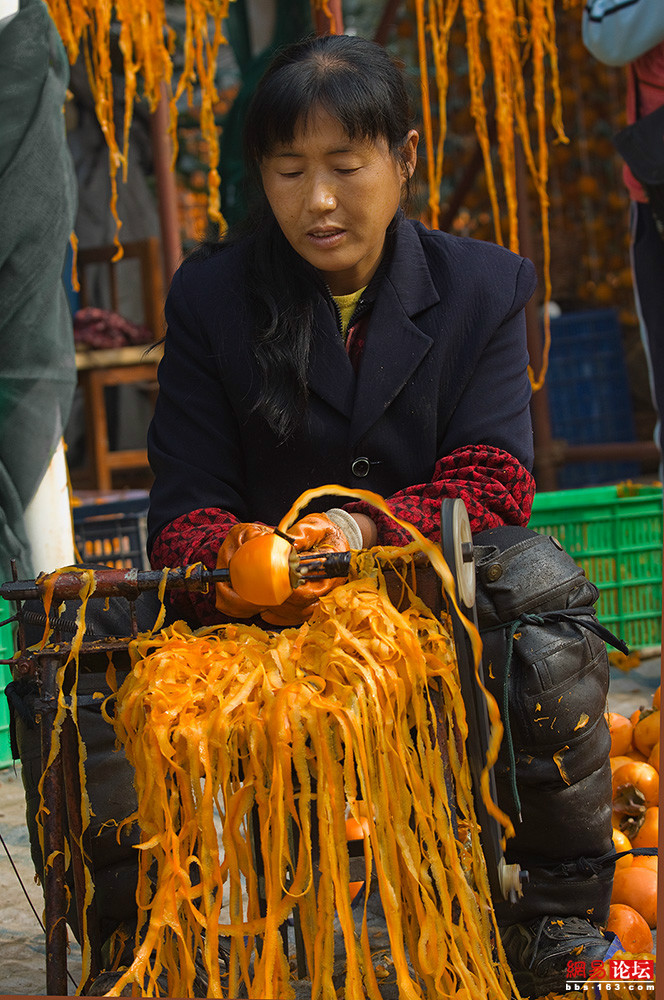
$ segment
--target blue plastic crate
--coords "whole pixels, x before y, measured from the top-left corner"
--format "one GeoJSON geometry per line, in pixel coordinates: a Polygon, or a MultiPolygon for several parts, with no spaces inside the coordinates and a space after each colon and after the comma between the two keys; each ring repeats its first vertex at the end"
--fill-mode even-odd
{"type": "MultiPolygon", "coordinates": [[[[551,346],[546,380],[553,436],[566,441],[571,445],[634,441],[636,434],[620,327],[616,310],[605,309],[568,313],[551,320],[551,346]]],[[[559,471],[559,488],[604,484],[637,477],[641,472],[639,463],[622,461],[569,463],[559,471]]]]}

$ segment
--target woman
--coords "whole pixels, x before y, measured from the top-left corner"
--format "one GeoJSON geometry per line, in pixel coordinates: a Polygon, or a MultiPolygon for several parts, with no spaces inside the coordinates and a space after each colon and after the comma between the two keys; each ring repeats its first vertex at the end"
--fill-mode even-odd
{"type": "MultiPolygon", "coordinates": [[[[556,593],[567,608],[572,590],[590,605],[573,562],[549,542],[526,530],[534,491],[524,308],[536,285],[533,264],[496,245],[434,232],[405,218],[400,208],[416,165],[417,132],[413,129],[403,79],[382,48],[356,37],[334,36],[299,42],[277,56],[258,88],[246,120],[247,162],[257,197],[245,229],[187,259],[174,278],[166,308],[168,328],[160,371],[160,393],[149,435],[149,455],[155,475],[149,519],[149,546],[153,567],[194,563],[225,566],[239,545],[258,532],[270,530],[304,489],[331,483],[367,488],[386,496],[391,509],[438,542],[441,498],[462,497],[470,516],[475,539],[495,570],[503,555],[528,547],[532,594],[543,581],[563,579],[556,593]]],[[[606,942],[585,912],[591,892],[588,878],[539,876],[541,857],[552,857],[537,815],[541,794],[523,801],[524,829],[541,831],[525,848],[535,872],[524,903],[504,912],[504,942],[518,982],[528,994],[536,986],[564,989],[567,958],[580,945],[588,962],[605,954],[606,942]]],[[[595,813],[579,852],[610,850],[610,787],[607,783],[608,740],[600,688],[608,678],[604,645],[577,628],[565,647],[566,674],[599,676],[588,730],[597,748],[591,768],[598,793],[582,787],[595,813]],[[600,824],[600,835],[590,838],[592,823],[600,824]]],[[[406,543],[407,537],[390,518],[365,505],[331,497],[309,508],[292,530],[298,548],[344,548],[406,543]]],[[[194,597],[184,613],[199,624],[259,614],[276,625],[299,621],[311,613],[325,583],[300,587],[284,606],[267,608],[240,599],[228,585],[218,585],[216,595],[194,597]]],[[[611,880],[595,878],[597,920],[608,907],[611,880]]],[[[539,779],[562,785],[552,800],[565,810],[566,783],[547,772],[539,779]]],[[[552,852],[557,862],[577,846],[563,837],[552,852]]],[[[506,559],[503,578],[514,591],[514,560],[506,559]]],[[[513,852],[523,862],[517,832],[513,852]]]]}
{"type": "MultiPolygon", "coordinates": [[[[149,546],[154,567],[201,561],[212,567],[226,538],[221,564],[247,532],[237,522],[276,523],[303,489],[332,482],[374,490],[388,498],[392,509],[438,541],[440,498],[462,496],[475,531],[503,524],[527,525],[534,490],[524,307],[536,284],[532,264],[492,244],[454,238],[406,221],[399,209],[415,168],[417,139],[402,78],[382,49],[357,37],[335,36],[295,45],[275,60],[255,98],[246,123],[247,162],[258,198],[245,235],[231,237],[186,262],[175,277],[167,305],[168,329],[157,408],[149,436],[149,453],[156,479],[151,496],[149,546]]],[[[406,542],[406,535],[389,519],[358,503],[342,505],[352,518],[341,518],[354,546],[406,542]]],[[[254,613],[221,587],[218,610],[238,617],[254,613]]],[[[196,598],[196,617],[203,622],[220,620],[213,603],[196,598]]]]}

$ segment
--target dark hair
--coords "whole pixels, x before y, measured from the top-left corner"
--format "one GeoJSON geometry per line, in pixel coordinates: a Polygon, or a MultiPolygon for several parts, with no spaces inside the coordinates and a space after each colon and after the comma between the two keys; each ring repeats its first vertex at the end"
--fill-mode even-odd
{"type": "Polygon", "coordinates": [[[244,127],[244,148],[247,170],[256,181],[261,161],[278,146],[292,142],[299,125],[305,127],[310,116],[321,108],[337,119],[351,139],[385,139],[393,156],[398,157],[412,123],[410,103],[402,74],[396,64],[381,46],[362,38],[344,35],[330,35],[309,38],[289,46],[277,54],[263,76],[249,106],[244,127]]]}
{"type": "Polygon", "coordinates": [[[261,187],[260,165],[276,146],[292,142],[297,128],[305,124],[311,115],[321,108],[338,120],[351,139],[386,140],[391,154],[401,161],[403,147],[412,124],[411,106],[401,71],[382,47],[365,39],[342,34],[307,38],[285,48],[276,55],[260,81],[248,109],[244,129],[244,146],[250,206],[249,216],[241,232],[253,231],[255,244],[250,263],[248,282],[256,313],[256,329],[252,350],[261,371],[262,387],[256,410],[262,414],[282,441],[292,433],[305,410],[307,399],[307,371],[313,327],[314,295],[310,281],[302,281],[302,263],[281,232],[261,187]]]}

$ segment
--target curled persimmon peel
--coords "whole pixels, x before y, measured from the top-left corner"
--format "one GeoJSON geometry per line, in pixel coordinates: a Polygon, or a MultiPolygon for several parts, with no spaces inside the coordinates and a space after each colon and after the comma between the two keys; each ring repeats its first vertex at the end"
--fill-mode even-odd
{"type": "Polygon", "coordinates": [[[285,538],[273,533],[267,533],[253,537],[239,547],[229,562],[231,586],[242,599],[260,606],[278,606],[290,597],[294,589],[291,576],[291,557],[294,549],[285,538]]]}

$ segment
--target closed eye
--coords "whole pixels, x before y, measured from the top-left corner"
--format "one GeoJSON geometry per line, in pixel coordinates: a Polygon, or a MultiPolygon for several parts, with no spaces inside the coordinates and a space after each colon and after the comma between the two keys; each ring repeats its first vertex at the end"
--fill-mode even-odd
{"type": "Polygon", "coordinates": [[[302,171],[289,171],[287,172],[280,172],[280,176],[287,178],[296,178],[302,175],[302,171]]]}

